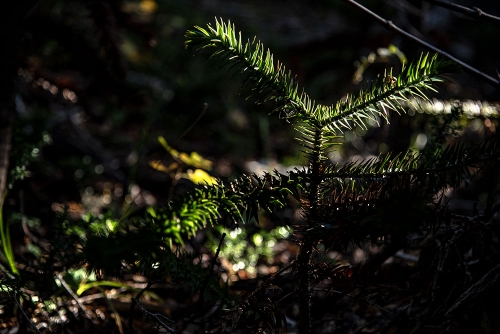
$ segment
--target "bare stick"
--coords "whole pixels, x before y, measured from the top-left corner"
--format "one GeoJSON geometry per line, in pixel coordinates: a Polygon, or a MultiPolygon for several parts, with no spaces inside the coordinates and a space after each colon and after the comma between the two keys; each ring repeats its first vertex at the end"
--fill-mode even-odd
{"type": "Polygon", "coordinates": [[[145,309],[142,305],[138,300],[137,298],[132,298],[133,302],[137,305],[141,312],[147,316],[154,318],[159,324],[169,332],[171,333],[175,333],[175,330],[168,326],[165,322],[175,323],[174,322],[174,321],[159,313],[153,313],[145,309]]]}
{"type": "Polygon", "coordinates": [[[132,298],[132,302],[130,306],[129,326],[129,327],[132,332],[132,333],[136,333],[136,330],[133,325],[133,318],[135,307],[138,302],[139,299],[144,292],[151,287],[154,283],[155,282],[151,281],[149,282],[148,282],[145,288],[144,288],[140,291],[139,292],[135,298],[132,298]]]}
{"type": "MultiPolygon", "coordinates": [[[[120,315],[109,298],[107,297],[105,293],[103,293],[103,296],[114,315],[114,319],[117,326],[120,334],[124,334],[123,329],[122,321],[120,315]]],[[[97,288],[101,291],[104,291],[101,286],[97,288]]]]}
{"type": "Polygon", "coordinates": [[[466,71],[474,75],[478,76],[487,82],[497,87],[500,87],[500,81],[488,75],[469,65],[438,48],[420,39],[413,35],[398,27],[391,21],[385,19],[363,6],[352,0],[342,0],[354,6],[368,14],[378,21],[380,23],[390,30],[393,30],[419,44],[424,47],[445,57],[449,59],[463,67],[466,71]]]}
{"type": "MultiPolygon", "coordinates": [[[[98,299],[104,298],[105,297],[105,293],[97,293],[90,295],[79,298],[80,303],[83,303],[92,302],[98,299]]],[[[56,303],[56,306],[60,307],[61,306],[70,304],[73,305],[78,303],[77,301],[73,300],[66,300],[68,301],[64,301],[56,303]]]]}
{"type": "Polygon", "coordinates": [[[139,300],[143,293],[149,289],[152,285],[156,283],[163,282],[161,279],[157,281],[152,281],[148,282],[147,286],[139,292],[135,298],[132,298],[132,301],[130,309],[129,323],[129,327],[132,332],[136,334],[136,330],[133,325],[133,316],[136,304],[141,312],[147,316],[155,319],[158,323],[160,325],[164,328],[171,333],[174,333],[175,331],[167,325],[166,326],[165,322],[175,323],[165,316],[159,313],[153,313],[145,309],[139,301],[139,300]]]}
{"type": "Polygon", "coordinates": [[[63,286],[67,291],[73,298],[76,302],[79,308],[83,311],[86,318],[90,320],[91,318],[90,314],[89,313],[85,308],[81,302],[80,303],[79,297],[75,294],[71,288],[65,281],[60,273],[57,273],[57,277],[63,286]]]}
{"type": "Polygon", "coordinates": [[[13,292],[10,293],[12,299],[14,300],[17,305],[24,316],[33,328],[38,334],[42,334],[36,326],[30,319],[26,313],[24,311],[22,307],[15,296],[13,292]]]}
{"type": "Polygon", "coordinates": [[[176,141],[174,142],[173,147],[175,147],[175,146],[179,141],[181,139],[191,130],[204,115],[208,107],[208,105],[206,102],[202,111],[195,121],[194,121],[182,135],[178,137],[176,141]]]}
{"type": "MultiPolygon", "coordinates": [[[[289,264],[278,271],[272,276],[268,278],[247,297],[240,305],[243,305],[240,307],[243,311],[247,306],[251,305],[247,302],[263,289],[268,287],[271,282],[278,276],[290,268],[290,267],[295,266],[295,260],[294,260],[289,263],[289,264]]],[[[235,308],[238,309],[238,307],[235,308]]]]}
{"type": "Polygon", "coordinates": [[[500,280],[500,265],[493,268],[478,281],[471,286],[462,294],[448,310],[445,315],[449,317],[456,315],[468,307],[472,305],[482,298],[483,298],[485,294],[490,293],[493,288],[497,285],[500,280]]]}
{"type": "Polygon", "coordinates": [[[496,23],[500,23],[500,17],[495,16],[484,12],[480,9],[476,7],[470,8],[452,3],[440,0],[423,0],[428,2],[442,7],[450,10],[464,14],[476,19],[481,19],[483,18],[496,23]]]}
{"type": "Polygon", "coordinates": [[[223,241],[227,233],[223,233],[214,257],[211,264],[209,272],[201,288],[200,287],[199,302],[200,307],[203,303],[204,299],[204,295],[206,287],[207,287],[211,277],[213,276],[213,270],[217,261],[217,259],[219,255],[223,241]]]}

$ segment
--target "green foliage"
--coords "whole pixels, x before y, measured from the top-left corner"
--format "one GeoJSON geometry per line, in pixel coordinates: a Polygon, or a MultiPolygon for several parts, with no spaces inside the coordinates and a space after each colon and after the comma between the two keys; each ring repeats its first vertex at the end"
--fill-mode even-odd
{"type": "Polygon", "coordinates": [[[196,27],[186,33],[186,45],[197,50],[213,49],[210,59],[218,68],[229,67],[229,72],[246,74],[244,86],[249,86],[258,103],[269,100],[275,103],[277,111],[284,114],[285,119],[303,123],[297,128],[303,136],[302,143],[309,151],[309,156],[314,156],[313,150],[318,149],[316,142],[321,150],[329,147],[327,142],[335,139],[338,134],[357,126],[366,128],[368,119],[377,122],[379,118],[387,120],[390,110],[399,111],[403,110],[410,97],[418,97],[426,99],[423,89],[432,89],[432,84],[442,80],[438,75],[454,70],[451,62],[439,59],[435,56],[424,55],[414,64],[409,64],[398,77],[393,76],[392,70],[377,78],[369,89],[360,91],[357,95],[351,95],[331,106],[319,105],[303,91],[299,93],[299,88],[295,78],[285,68],[281,63],[274,64],[273,55],[257,40],[242,42],[241,33],[236,33],[234,26],[217,20],[214,28],[209,24],[207,29],[196,27]]]}
{"type": "Polygon", "coordinates": [[[3,206],[5,201],[6,193],[1,196],[0,202],[0,240],[2,244],[3,253],[0,253],[1,256],[6,258],[10,271],[15,275],[20,275],[15,264],[14,258],[14,254],[12,245],[11,241],[9,225],[4,221],[3,214],[3,206]]]}
{"type": "Polygon", "coordinates": [[[179,251],[174,252],[170,251],[164,251],[153,254],[145,254],[139,260],[138,272],[153,280],[165,280],[174,285],[178,285],[179,288],[187,288],[191,294],[198,292],[203,293],[203,300],[214,303],[216,302],[220,308],[228,306],[231,304],[227,282],[221,285],[218,276],[212,275],[204,265],[201,259],[187,253],[179,251]]]}
{"type": "MultiPolygon", "coordinates": [[[[126,284],[112,280],[103,280],[102,277],[121,277],[125,271],[143,275],[152,281],[168,281],[179,289],[184,289],[191,294],[202,292],[206,302],[219,302],[221,307],[230,305],[229,292],[226,285],[220,283],[218,275],[210,275],[207,266],[197,257],[179,249],[174,251],[168,244],[168,237],[176,236],[171,232],[160,235],[157,231],[157,227],[149,215],[145,218],[137,217],[120,221],[111,218],[113,214],[109,213],[96,217],[91,215],[87,215],[81,219],[72,219],[66,211],[59,213],[59,222],[62,235],[59,239],[69,251],[75,246],[79,249],[76,254],[67,253],[65,258],[55,254],[50,255],[54,261],[63,262],[68,268],[64,276],[65,282],[75,291],[77,295],[81,295],[94,288],[102,288],[109,287],[120,288],[131,292],[135,290],[126,284]],[[74,269],[75,263],[86,263],[85,269],[74,269]],[[99,272],[99,278],[94,274],[99,272]]],[[[65,251],[60,245],[54,243],[55,248],[65,251]]],[[[60,282],[56,279],[56,285],[61,286],[60,282]]]]}
{"type": "Polygon", "coordinates": [[[273,260],[273,247],[279,239],[284,239],[288,238],[291,232],[289,227],[283,226],[278,227],[268,232],[261,228],[249,224],[230,230],[222,226],[215,227],[213,232],[209,233],[208,237],[207,246],[211,251],[215,253],[220,243],[220,235],[226,234],[220,256],[228,260],[232,265],[231,269],[235,272],[241,269],[245,269],[249,274],[256,275],[256,266],[259,260],[266,261],[273,260]]]}
{"type": "Polygon", "coordinates": [[[227,183],[221,181],[213,185],[201,185],[192,191],[177,196],[169,203],[168,207],[156,209],[148,209],[149,218],[153,221],[157,229],[157,233],[167,240],[177,243],[182,243],[182,237],[194,235],[197,230],[209,224],[216,225],[221,217],[220,212],[224,212],[232,221],[237,223],[253,219],[258,220],[258,212],[261,208],[271,214],[274,207],[285,207],[288,194],[299,198],[300,181],[302,177],[299,172],[290,172],[287,176],[277,174],[260,177],[255,175],[251,177],[244,176],[227,183]]]}
{"type": "MultiPolygon", "coordinates": [[[[257,103],[272,101],[281,117],[292,122],[301,135],[299,140],[309,161],[308,169],[262,177],[252,177],[258,182],[248,182],[249,178],[241,178],[228,184],[219,183],[215,186],[198,187],[193,191],[176,198],[169,208],[170,212],[188,212],[202,225],[204,221],[215,224],[219,211],[225,212],[233,221],[242,221],[242,211],[247,213],[246,218],[255,218],[257,209],[262,208],[272,214],[273,207],[284,207],[288,195],[292,195],[301,204],[304,222],[298,229],[300,252],[297,258],[299,313],[299,333],[309,333],[313,329],[310,314],[312,293],[311,286],[316,246],[319,242],[331,249],[346,248],[350,244],[360,245],[369,239],[373,244],[391,241],[399,245],[405,244],[407,236],[437,225],[446,220],[446,206],[441,202],[446,189],[457,188],[494,164],[500,156],[498,139],[486,140],[477,147],[469,148],[459,144],[442,148],[438,143],[438,135],[431,138],[435,146],[424,154],[408,152],[353,162],[341,166],[328,164],[327,154],[338,142],[338,138],[346,131],[357,127],[363,129],[390,119],[389,111],[404,112],[418,100],[428,101],[426,91],[436,91],[435,83],[443,81],[442,75],[457,70],[451,62],[424,53],[417,62],[403,66],[401,73],[397,74],[390,70],[377,77],[368,88],[352,94],[329,106],[317,103],[304,91],[300,90],[295,77],[279,62],[274,62],[272,54],[256,39],[244,41],[232,24],[216,20],[215,26],[209,25],[205,28],[197,26],[186,33],[186,46],[210,53],[210,60],[218,69],[226,67],[231,75],[244,74],[243,86],[249,88],[257,103]],[[195,214],[196,204],[202,200],[209,200],[212,204],[205,215],[195,214]]],[[[326,274],[332,281],[338,268],[342,280],[348,279],[353,273],[337,265],[326,274]]],[[[231,239],[229,243],[235,261],[244,251],[243,242],[234,246],[231,239]]],[[[458,118],[456,112],[438,124],[441,132],[458,118]]],[[[278,329],[278,325],[270,320],[269,328],[278,329]]],[[[244,230],[238,229],[230,233],[240,234],[244,234],[244,230]]],[[[314,276],[318,283],[322,276],[314,276]]]]}
{"type": "Polygon", "coordinates": [[[206,172],[212,170],[212,163],[210,160],[204,159],[201,155],[196,152],[192,152],[188,154],[184,152],[179,152],[168,144],[164,137],[160,136],[159,135],[158,140],[163,147],[176,161],[168,166],[166,166],[160,161],[151,161],[150,166],[157,170],[170,174],[175,181],[181,177],[188,179],[196,184],[211,184],[216,183],[215,179],[206,172]],[[194,167],[195,170],[188,169],[188,167],[194,167]],[[183,173],[186,168],[188,173],[183,173]]]}
{"type": "MultiPolygon", "coordinates": [[[[236,177],[230,180],[215,179],[207,173],[213,164],[196,152],[179,152],[161,136],[157,139],[175,162],[166,166],[160,161],[151,161],[150,166],[171,176],[189,179],[195,184],[191,189],[172,197],[163,205],[121,215],[111,211],[98,215],[70,216],[67,206],[57,214],[50,236],[50,247],[39,247],[30,242],[26,246],[32,256],[25,277],[0,277],[0,291],[19,290],[20,284],[35,286],[42,294],[29,297],[46,315],[62,311],[57,297],[72,290],[83,299],[97,289],[102,293],[110,287],[137,294],[132,303],[132,311],[142,293],[157,282],[174,286],[180,294],[193,296],[194,311],[177,324],[179,328],[192,322],[204,322],[211,333],[237,330],[264,333],[279,332],[293,320],[297,320],[300,333],[312,332],[312,315],[320,322],[324,311],[339,300],[335,295],[375,304],[365,298],[380,298],[392,305],[419,305],[405,313],[431,305],[421,313],[416,328],[432,314],[443,314],[439,309],[455,296],[457,290],[464,290],[485,273],[499,252],[490,243],[477,251],[475,243],[469,253],[493,254],[483,262],[472,260],[469,268],[460,257],[444,264],[462,234],[479,240],[493,231],[496,215],[491,192],[481,195],[488,208],[474,216],[454,215],[445,202],[445,192],[476,180],[487,170],[491,175],[497,170],[500,151],[498,139],[484,140],[481,144],[470,147],[463,144],[446,145],[442,133],[453,133],[460,125],[462,110],[455,108],[451,114],[436,118],[433,128],[427,129],[430,143],[419,153],[414,150],[341,164],[330,164],[328,157],[331,150],[341,145],[341,138],[346,131],[368,128],[389,120],[391,111],[401,113],[420,107],[418,100],[429,101],[426,91],[436,90],[434,84],[443,81],[442,74],[455,70],[452,64],[437,57],[423,54],[417,62],[405,66],[398,75],[389,70],[380,75],[370,86],[331,105],[318,104],[299,86],[295,77],[256,39],[244,41],[233,25],[217,20],[215,26],[197,27],[186,32],[186,45],[198,51],[210,52],[210,60],[218,68],[227,68],[230,75],[241,74],[245,78],[243,83],[257,103],[271,102],[279,116],[289,122],[299,132],[307,167],[286,172],[236,177]],[[438,255],[427,257],[422,249],[421,260],[432,259],[429,265],[418,263],[423,268],[423,281],[415,284],[413,278],[402,282],[384,273],[380,265],[372,265],[378,272],[351,266],[326,256],[327,252],[343,252],[351,245],[363,247],[368,243],[386,249],[401,248],[409,243],[410,237],[424,239],[430,236],[439,242],[438,255]],[[292,262],[274,275],[244,282],[249,286],[257,281],[258,287],[244,288],[240,296],[231,296],[228,281],[223,282],[215,269],[222,269],[218,257],[226,258],[234,272],[244,269],[250,274],[258,263],[272,258],[274,243],[289,237],[297,244],[298,254],[291,254],[292,262]],[[300,219],[294,220],[295,226],[259,226],[261,214],[274,218],[288,207],[300,210],[300,219]],[[440,275],[459,272],[465,283],[451,288],[448,296],[439,300],[446,279],[440,275]],[[148,280],[148,287],[141,291],[115,279],[142,275],[148,280]],[[212,258],[190,254],[186,250],[205,246],[216,256],[212,258]],[[205,245],[193,239],[201,229],[206,229],[208,238],[205,245]],[[287,319],[283,312],[287,307],[293,319],[287,319]],[[321,298],[326,300],[325,304],[313,305],[321,298]],[[450,269],[454,263],[458,269],[454,272],[450,269]],[[294,310],[297,299],[299,311],[294,310]],[[197,168],[192,174],[188,168],[197,168]],[[195,319],[202,312],[203,318],[195,319]]],[[[37,146],[20,146],[12,176],[18,178],[26,177],[28,158],[36,158],[37,146]]],[[[11,274],[17,274],[9,231],[0,207],[1,241],[11,274]]],[[[126,44],[123,51],[132,58],[134,53],[126,44]]],[[[9,223],[22,221],[12,214],[9,223]]],[[[119,316],[115,311],[115,318],[119,327],[119,316]]]]}
{"type": "MultiPolygon", "coordinates": [[[[428,99],[423,90],[434,90],[433,83],[441,81],[441,75],[455,69],[451,62],[439,59],[435,56],[423,55],[416,63],[408,64],[397,77],[390,71],[377,78],[368,89],[347,97],[331,106],[318,105],[304,92],[300,93],[297,82],[281,63],[274,65],[273,56],[261,43],[255,40],[244,43],[240,33],[236,32],[233,25],[217,20],[214,28],[209,24],[207,28],[196,27],[186,33],[186,45],[197,50],[209,49],[211,53],[210,60],[220,68],[228,65],[230,73],[243,73],[246,77],[244,83],[250,87],[258,102],[272,100],[278,112],[283,112],[286,119],[298,118],[295,125],[303,135],[301,139],[312,168],[306,171],[291,172],[288,177],[295,181],[293,189],[302,189],[305,195],[315,197],[310,202],[317,201],[321,212],[338,212],[341,206],[332,207],[332,203],[345,203],[345,208],[350,207],[357,211],[355,204],[370,206],[383,199],[388,189],[414,192],[426,188],[425,199],[430,200],[433,194],[446,187],[458,187],[463,180],[472,180],[471,168],[479,169],[497,158],[499,153],[497,140],[486,142],[470,151],[459,145],[448,147],[430,156],[423,156],[411,153],[385,156],[339,166],[321,166],[316,163],[325,161],[326,153],[331,146],[331,140],[344,131],[357,127],[366,128],[369,120],[379,123],[379,119],[388,119],[390,110],[403,111],[415,99],[428,99]],[[320,192],[311,194],[314,189],[320,192]]],[[[249,210],[248,205],[240,205],[250,188],[237,197],[232,194],[227,198],[241,210],[249,210]]],[[[226,205],[217,205],[224,211],[233,213],[232,219],[242,219],[226,205]]],[[[267,199],[263,203],[283,204],[283,200],[276,203],[267,199]]],[[[313,228],[324,225],[324,221],[320,224],[308,224],[313,228]]],[[[262,196],[255,196],[251,200],[259,201],[262,196]]],[[[275,183],[281,176],[276,175],[275,183]]],[[[366,232],[359,235],[370,235],[366,232]]],[[[448,124],[451,120],[442,123],[448,124]]]]}
{"type": "MultiPolygon", "coordinates": [[[[38,157],[41,147],[51,143],[51,138],[46,132],[42,132],[36,143],[32,143],[32,138],[29,140],[22,134],[19,123],[15,129],[12,141],[13,150],[9,156],[10,160],[9,183],[9,188],[12,188],[15,180],[22,180],[29,175],[28,165],[38,157]]],[[[4,201],[7,195],[7,190],[5,194],[1,194],[0,205],[0,239],[3,251],[0,255],[6,259],[11,273],[17,276],[20,274],[15,264],[14,255],[10,234],[10,225],[13,221],[5,219],[3,211],[4,201]]],[[[30,250],[34,253],[40,253],[36,246],[30,244],[30,250]]]]}
{"type": "MultiPolygon", "coordinates": [[[[275,101],[277,112],[283,112],[286,119],[295,119],[296,128],[302,133],[301,142],[310,161],[310,170],[290,174],[296,182],[295,189],[301,188],[309,203],[305,208],[307,212],[321,212],[324,205],[329,213],[332,208],[328,206],[342,197],[361,196],[363,203],[369,198],[376,201],[383,189],[395,179],[406,180],[403,184],[414,183],[416,179],[434,191],[447,185],[455,186],[461,182],[464,173],[469,174],[468,167],[478,163],[480,159],[490,160],[496,153],[496,147],[491,146],[491,151],[473,157],[465,155],[460,147],[450,148],[426,162],[411,153],[395,156],[388,155],[379,159],[373,159],[338,167],[323,167],[328,152],[338,134],[355,126],[366,128],[369,120],[379,123],[379,119],[388,119],[390,110],[403,111],[412,98],[427,99],[423,89],[434,89],[432,83],[442,81],[439,75],[454,69],[449,61],[439,60],[436,56],[422,55],[418,62],[410,64],[397,76],[393,76],[392,70],[376,79],[368,90],[363,90],[356,95],[350,95],[330,107],[315,103],[305,92],[300,93],[297,82],[281,63],[274,65],[273,56],[261,43],[255,40],[242,43],[241,33],[236,33],[233,25],[216,20],[215,28],[210,25],[206,29],[198,27],[186,33],[186,45],[198,50],[211,49],[211,60],[219,67],[230,66],[231,73],[242,73],[246,75],[245,84],[250,87],[258,102],[269,100],[275,101]],[[367,191],[363,194],[348,194],[353,191],[367,191]],[[468,159],[461,162],[459,158],[468,159]]],[[[238,209],[248,209],[248,206],[235,204],[242,200],[233,196],[228,196],[238,209]]],[[[311,228],[317,225],[313,220],[320,221],[320,217],[308,216],[308,224],[311,228]]],[[[221,210],[234,213],[232,218],[240,218],[226,205],[221,210]]],[[[261,197],[254,197],[253,201],[259,201],[261,197]]],[[[274,203],[267,199],[266,203],[274,203]]]]}
{"type": "Polygon", "coordinates": [[[472,168],[478,169],[489,162],[493,161],[498,155],[499,146],[498,137],[484,142],[472,150],[466,150],[463,145],[449,146],[442,150],[437,151],[431,158],[423,155],[409,152],[395,155],[388,154],[381,158],[375,158],[357,162],[348,163],[340,167],[337,165],[325,168],[323,179],[329,183],[326,189],[362,189],[375,184],[386,184],[396,179],[401,182],[405,178],[405,183],[414,185],[418,184],[425,185],[435,192],[445,187],[458,187],[462,181],[472,181],[472,168]]]}

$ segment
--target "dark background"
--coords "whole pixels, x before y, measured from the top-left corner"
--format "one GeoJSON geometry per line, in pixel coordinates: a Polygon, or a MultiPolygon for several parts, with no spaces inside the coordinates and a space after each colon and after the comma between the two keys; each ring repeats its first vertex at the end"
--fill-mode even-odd
{"type": "MultiPolygon", "coordinates": [[[[395,45],[409,61],[417,60],[425,49],[381,26],[368,15],[341,1],[193,1],[121,1],[117,0],[83,1],[48,0],[12,6],[4,11],[2,34],[10,38],[2,55],[3,79],[10,73],[15,80],[2,80],[2,90],[14,93],[15,109],[11,159],[11,186],[4,206],[5,218],[20,213],[30,219],[39,238],[50,235],[53,218],[66,205],[74,218],[90,213],[119,217],[131,206],[140,214],[147,205],[164,205],[173,194],[191,186],[187,180],[173,180],[172,175],[151,168],[150,161],[161,159],[167,167],[173,160],[157,141],[161,135],[176,149],[183,152],[197,152],[214,163],[210,175],[227,178],[249,172],[306,165],[291,125],[270,114],[273,105],[255,105],[245,90],[241,93],[239,77],[229,79],[226,72],[209,66],[206,57],[184,47],[184,33],[195,25],[204,27],[216,18],[232,22],[245,38],[258,37],[292,72],[311,97],[322,103],[331,103],[364,86],[389,67],[401,68],[400,57],[386,53],[390,45],[395,45]],[[370,65],[363,71],[359,71],[360,64],[370,65]]],[[[422,1],[387,1],[359,2],[401,28],[495,78],[500,65],[498,50],[499,23],[477,20],[422,1]]],[[[382,124],[380,128],[347,132],[343,144],[331,156],[333,163],[372,157],[389,151],[420,150],[425,147],[416,142],[419,134],[426,134],[429,116],[418,114],[413,117],[392,115],[390,125],[382,124]]],[[[450,74],[447,82],[438,85],[440,91],[429,95],[443,101],[464,100],[481,113],[486,105],[493,114],[464,122],[460,136],[473,143],[496,132],[500,96],[498,88],[464,71],[450,74]]],[[[492,15],[500,15],[500,5],[495,1],[457,1],[457,5],[475,6],[492,15]]],[[[24,253],[25,234],[20,226],[12,224],[11,229],[16,253],[24,253]]],[[[472,202],[466,192],[450,203],[465,212],[472,211],[472,202]]]]}

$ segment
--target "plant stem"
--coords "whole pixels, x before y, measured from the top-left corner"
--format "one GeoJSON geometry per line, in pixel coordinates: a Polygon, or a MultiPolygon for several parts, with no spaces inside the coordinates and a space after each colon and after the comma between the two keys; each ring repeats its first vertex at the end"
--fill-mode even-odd
{"type": "Polygon", "coordinates": [[[500,23],[500,17],[496,16],[483,12],[480,8],[476,7],[471,8],[452,3],[440,0],[424,0],[438,6],[457,12],[467,15],[475,19],[481,19],[483,18],[491,22],[500,23]]]}
{"type": "Polygon", "coordinates": [[[205,280],[200,288],[198,306],[202,307],[205,300],[205,291],[207,287],[214,272],[214,268],[217,263],[217,259],[219,255],[225,236],[226,238],[226,233],[223,233],[220,240],[219,244],[209,269],[208,275],[206,276],[205,280]]]}
{"type": "Polygon", "coordinates": [[[298,325],[300,334],[312,333],[311,308],[311,297],[312,293],[310,285],[310,278],[311,274],[310,267],[310,263],[312,256],[313,243],[311,241],[307,241],[301,245],[299,254],[297,260],[297,264],[299,283],[299,320],[298,325]]]}
{"type": "Polygon", "coordinates": [[[8,223],[4,222],[3,215],[3,205],[7,194],[6,190],[0,198],[0,239],[2,246],[3,252],[6,259],[9,265],[11,271],[14,275],[19,276],[19,272],[17,269],[14,258],[14,253],[10,237],[10,233],[8,223]]]}
{"type": "MultiPolygon", "coordinates": [[[[300,334],[312,333],[311,304],[311,300],[312,292],[310,284],[311,276],[311,263],[315,241],[307,237],[307,233],[304,233],[304,238],[300,247],[297,264],[299,283],[299,320],[298,325],[300,334]]],[[[321,129],[318,125],[315,129],[313,148],[310,153],[310,172],[309,170],[310,184],[308,194],[308,210],[306,216],[306,230],[314,225],[319,219],[319,189],[323,172],[323,142],[324,140],[321,129]]]]}

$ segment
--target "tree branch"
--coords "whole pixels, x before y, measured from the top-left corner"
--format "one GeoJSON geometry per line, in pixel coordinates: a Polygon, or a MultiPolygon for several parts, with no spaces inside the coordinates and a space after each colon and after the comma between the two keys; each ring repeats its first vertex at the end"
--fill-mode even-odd
{"type": "Polygon", "coordinates": [[[362,11],[368,14],[381,24],[390,30],[396,31],[396,32],[428,49],[441,55],[442,56],[447,58],[458,64],[464,68],[464,70],[480,78],[498,88],[500,87],[500,81],[484,73],[460,60],[440,49],[422,40],[400,28],[391,21],[385,19],[363,6],[352,0],[342,0],[352,5],[362,11]]]}
{"type": "Polygon", "coordinates": [[[160,326],[161,325],[164,328],[170,333],[175,333],[175,330],[170,327],[165,323],[168,322],[173,323],[175,322],[171,320],[165,316],[159,313],[153,313],[145,309],[142,305],[137,298],[132,298],[132,302],[136,305],[137,305],[139,309],[143,314],[152,318],[156,320],[160,326]]]}
{"type": "Polygon", "coordinates": [[[63,286],[71,296],[76,302],[78,306],[82,311],[84,315],[87,319],[92,320],[92,317],[90,313],[84,306],[81,302],[79,298],[71,288],[65,281],[61,273],[57,273],[56,275],[58,279],[63,286]]]}
{"type": "Polygon", "coordinates": [[[210,266],[208,274],[205,279],[200,289],[198,305],[201,307],[205,299],[204,294],[205,296],[205,291],[209,283],[211,278],[213,275],[213,271],[215,266],[217,262],[217,259],[219,255],[226,233],[223,233],[220,240],[219,244],[214,257],[210,266]]]}
{"type": "Polygon", "coordinates": [[[168,326],[165,322],[174,323],[175,322],[163,315],[159,313],[153,313],[145,309],[142,305],[139,300],[143,293],[149,289],[153,284],[159,283],[163,282],[160,280],[155,281],[150,281],[137,295],[137,296],[132,298],[131,307],[130,305],[129,327],[132,333],[137,333],[137,331],[133,325],[133,318],[136,305],[141,312],[145,315],[154,319],[158,322],[158,324],[164,328],[170,333],[175,333],[175,330],[168,326]]]}
{"type": "Polygon", "coordinates": [[[486,274],[477,282],[470,286],[468,290],[463,293],[448,310],[445,315],[449,317],[455,315],[460,314],[460,312],[469,307],[482,298],[486,294],[490,292],[500,281],[500,265],[497,265],[486,274]]]}
{"type": "Polygon", "coordinates": [[[423,0],[425,1],[447,9],[467,15],[475,19],[485,19],[496,23],[500,23],[500,17],[495,16],[484,12],[480,9],[476,7],[470,8],[452,3],[439,0],[423,0]]]}

